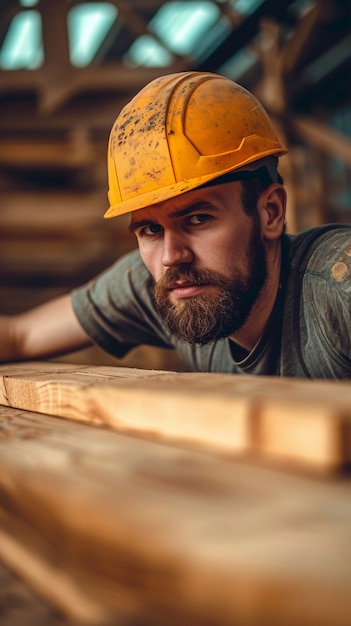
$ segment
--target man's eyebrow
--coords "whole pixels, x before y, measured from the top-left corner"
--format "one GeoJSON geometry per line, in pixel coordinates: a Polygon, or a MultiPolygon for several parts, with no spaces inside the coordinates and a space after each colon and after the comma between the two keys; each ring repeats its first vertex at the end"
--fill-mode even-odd
{"type": "Polygon", "coordinates": [[[144,219],[146,220],[142,220],[134,222],[129,224],[128,228],[129,232],[133,234],[137,230],[140,228],[147,226],[148,226],[151,224],[156,224],[156,222],[152,220],[148,220],[144,219]]]}
{"type": "Polygon", "coordinates": [[[177,211],[170,212],[169,215],[171,217],[180,217],[185,216],[196,211],[201,212],[208,210],[218,210],[211,202],[205,201],[200,201],[182,209],[177,211]]]}
{"type": "MultiPolygon", "coordinates": [[[[208,202],[201,201],[201,202],[196,203],[179,210],[172,211],[168,213],[168,217],[175,218],[179,217],[183,217],[196,211],[201,212],[208,210],[214,211],[218,210],[212,203],[208,202]]],[[[129,232],[133,233],[140,228],[153,224],[157,224],[158,222],[149,218],[144,220],[136,221],[129,225],[129,232]]]]}

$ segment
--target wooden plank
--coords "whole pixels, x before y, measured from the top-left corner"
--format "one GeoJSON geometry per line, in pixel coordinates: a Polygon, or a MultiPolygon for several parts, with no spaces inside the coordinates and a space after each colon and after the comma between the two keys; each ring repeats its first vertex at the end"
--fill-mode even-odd
{"type": "Polygon", "coordinates": [[[192,451],[132,437],[86,425],[0,406],[0,558],[49,602],[80,623],[101,626],[107,624],[151,626],[270,626],[277,624],[300,626],[349,626],[351,619],[349,598],[351,574],[351,505],[349,480],[319,480],[227,460],[199,451],[192,451]]]}
{"type": "Polygon", "coordinates": [[[1,626],[79,626],[59,612],[57,608],[48,603],[31,589],[27,584],[0,562],[0,604],[1,626]]]}
{"type": "Polygon", "coordinates": [[[290,120],[291,127],[304,142],[338,159],[344,160],[346,164],[351,165],[351,140],[325,124],[321,123],[310,117],[304,116],[299,116],[290,120]]]}
{"type": "MultiPolygon", "coordinates": [[[[225,402],[225,390],[222,384],[221,393],[215,392],[211,394],[210,377],[197,383],[188,373],[183,380],[176,373],[111,367],[68,367],[64,364],[26,364],[26,374],[21,365],[0,367],[0,403],[17,408],[32,410],[113,427],[126,432],[134,432],[155,437],[213,446],[229,450],[244,451],[247,446],[248,418],[246,400],[239,396],[230,403],[225,402]],[[222,428],[215,428],[219,418],[222,428]]],[[[212,390],[214,382],[218,379],[212,379],[212,390]]]]}
{"type": "Polygon", "coordinates": [[[349,382],[319,381],[307,381],[294,379],[155,371],[103,366],[97,367],[77,366],[60,363],[33,363],[0,366],[0,403],[6,406],[40,412],[111,427],[120,431],[200,447],[227,455],[245,455],[293,466],[327,472],[343,468],[350,460],[351,391],[349,382]]]}
{"type": "Polygon", "coordinates": [[[296,74],[305,63],[311,50],[315,44],[315,40],[320,36],[321,25],[326,7],[322,5],[326,4],[320,1],[318,4],[307,7],[304,13],[297,24],[293,34],[285,43],[282,49],[282,63],[284,72],[289,78],[294,73],[296,74]]]}

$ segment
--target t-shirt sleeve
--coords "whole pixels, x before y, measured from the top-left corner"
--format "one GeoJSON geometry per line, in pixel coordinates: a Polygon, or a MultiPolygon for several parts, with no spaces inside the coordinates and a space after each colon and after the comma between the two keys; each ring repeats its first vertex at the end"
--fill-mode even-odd
{"type": "Polygon", "coordinates": [[[169,336],[161,324],[154,307],[152,295],[152,279],[137,250],[122,257],[113,265],[96,278],[85,285],[72,291],[72,305],[78,320],[93,342],[107,352],[119,358],[123,357],[129,350],[141,344],[169,348],[173,347],[169,336]]]}
{"type": "Polygon", "coordinates": [[[349,230],[332,233],[325,241],[323,245],[319,246],[311,258],[304,279],[304,303],[308,324],[306,321],[307,333],[306,349],[318,354],[318,341],[323,344],[326,355],[325,360],[333,364],[334,369],[342,366],[351,369],[351,234],[349,230]]]}

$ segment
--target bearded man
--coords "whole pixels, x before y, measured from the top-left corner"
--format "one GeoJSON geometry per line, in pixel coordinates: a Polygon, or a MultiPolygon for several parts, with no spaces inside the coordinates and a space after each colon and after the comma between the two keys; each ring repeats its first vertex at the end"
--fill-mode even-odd
{"type": "Polygon", "coordinates": [[[222,76],[205,72],[185,72],[160,77],[142,89],[122,110],[112,128],[108,150],[109,207],[104,217],[113,218],[130,213],[130,229],[135,234],[138,246],[95,279],[70,293],[20,315],[0,318],[0,359],[4,361],[47,357],[79,349],[94,343],[119,359],[140,344],[177,349],[191,370],[232,373],[320,378],[351,378],[350,314],[351,275],[350,226],[328,225],[291,236],[285,231],[286,191],[278,169],[278,159],[286,153],[267,114],[256,98],[241,86],[222,76]],[[342,274],[333,270],[342,263],[342,274]]]}

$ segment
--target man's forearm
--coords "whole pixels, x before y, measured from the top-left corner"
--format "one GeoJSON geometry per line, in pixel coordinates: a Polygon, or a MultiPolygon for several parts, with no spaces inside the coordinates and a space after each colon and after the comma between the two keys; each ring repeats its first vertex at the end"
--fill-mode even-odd
{"type": "Polygon", "coordinates": [[[72,309],[70,295],[67,294],[20,314],[12,316],[0,316],[0,358],[1,362],[46,358],[84,348],[89,346],[92,342],[80,325],[72,309]]]}

